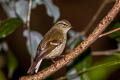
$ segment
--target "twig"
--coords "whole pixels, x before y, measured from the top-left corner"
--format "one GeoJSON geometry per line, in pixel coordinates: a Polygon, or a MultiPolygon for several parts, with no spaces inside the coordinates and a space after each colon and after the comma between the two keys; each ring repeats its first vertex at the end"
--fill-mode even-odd
{"type": "Polygon", "coordinates": [[[118,13],[120,9],[120,0],[116,0],[116,1],[113,7],[109,12],[107,15],[107,16],[104,17],[103,20],[101,20],[99,24],[98,24],[96,28],[92,33],[92,34],[89,35],[87,39],[80,43],[81,44],[76,47],[78,48],[75,48],[75,50],[68,54],[67,54],[61,59],[57,61],[56,60],[56,64],[52,64],[51,66],[47,68],[42,70],[39,72],[35,74],[34,75],[21,77],[20,80],[42,80],[49,76],[64,66],[70,62],[79,55],[83,53],[89,46],[97,40],[99,36],[107,27],[115,17],[118,13]]]}
{"type": "Polygon", "coordinates": [[[27,21],[26,25],[27,25],[28,30],[30,30],[30,20],[31,12],[32,4],[32,0],[29,0],[29,5],[28,12],[27,21]]]}
{"type": "Polygon", "coordinates": [[[103,2],[97,11],[88,24],[83,31],[83,34],[86,35],[88,31],[96,20],[105,6],[109,3],[107,2],[110,2],[110,0],[103,0],[103,2]]]}
{"type": "Polygon", "coordinates": [[[28,32],[28,39],[30,43],[28,44],[30,44],[30,48],[33,53],[32,48],[31,36],[30,31],[30,22],[31,12],[32,4],[32,0],[29,0],[29,5],[27,18],[26,25],[28,32]]]}
{"type": "MultiPolygon", "coordinates": [[[[118,49],[109,50],[103,51],[92,51],[91,55],[94,56],[109,56],[114,55],[115,52],[120,51],[119,47],[118,49]]],[[[67,49],[66,52],[67,53],[73,52],[72,51],[71,49],[67,49]]],[[[115,55],[116,55],[116,54],[115,53],[115,55]]]]}
{"type": "Polygon", "coordinates": [[[91,55],[94,56],[108,56],[115,55],[119,55],[117,54],[113,54],[116,52],[120,50],[120,49],[115,49],[113,50],[101,51],[93,51],[91,55]]]}
{"type": "Polygon", "coordinates": [[[102,34],[98,36],[100,37],[98,38],[101,38],[102,37],[110,34],[117,31],[120,31],[120,28],[116,28],[116,29],[110,31],[102,34]]]}

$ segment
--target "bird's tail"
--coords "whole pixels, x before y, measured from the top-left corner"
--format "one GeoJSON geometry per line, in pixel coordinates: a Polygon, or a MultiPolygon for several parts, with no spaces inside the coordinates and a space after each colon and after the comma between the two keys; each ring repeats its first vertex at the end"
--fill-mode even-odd
{"type": "Polygon", "coordinates": [[[39,67],[42,61],[42,59],[38,62],[33,61],[30,67],[27,72],[28,73],[33,73],[35,71],[37,73],[39,69],[39,67]]]}
{"type": "Polygon", "coordinates": [[[43,59],[41,59],[37,64],[35,68],[35,73],[37,73],[39,69],[41,63],[43,59]]]}

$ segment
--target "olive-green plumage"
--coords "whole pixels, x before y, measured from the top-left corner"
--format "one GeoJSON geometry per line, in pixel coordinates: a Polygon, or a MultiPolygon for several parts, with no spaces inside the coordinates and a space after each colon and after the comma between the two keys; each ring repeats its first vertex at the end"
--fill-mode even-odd
{"type": "Polygon", "coordinates": [[[30,67],[28,71],[28,73],[33,73],[35,69],[35,72],[37,72],[41,62],[42,62],[43,59],[48,59],[55,58],[55,57],[60,55],[63,51],[65,47],[67,37],[67,33],[70,28],[71,28],[71,24],[66,20],[60,20],[62,21],[58,21],[45,35],[43,39],[40,43],[37,49],[37,53],[35,58],[34,59],[34,60],[30,67]]]}

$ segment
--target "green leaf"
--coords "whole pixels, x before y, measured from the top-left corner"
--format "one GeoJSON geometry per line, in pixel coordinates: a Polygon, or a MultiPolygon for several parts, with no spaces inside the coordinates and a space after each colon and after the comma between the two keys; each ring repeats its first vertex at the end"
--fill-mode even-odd
{"type": "Polygon", "coordinates": [[[14,32],[22,23],[22,21],[20,19],[16,18],[10,18],[12,19],[8,19],[6,20],[1,22],[0,25],[0,38],[4,38],[14,32]]]}
{"type": "Polygon", "coordinates": [[[8,64],[8,77],[11,78],[18,65],[17,59],[16,58],[13,54],[12,52],[8,52],[7,54],[8,64]]]}
{"type": "MultiPolygon", "coordinates": [[[[78,63],[80,64],[75,65],[77,71],[79,74],[79,71],[84,70],[86,70],[91,67],[92,63],[92,59],[91,56],[86,56],[83,60],[78,63]]],[[[90,78],[88,77],[90,77],[89,73],[87,73],[80,75],[80,77],[81,79],[79,80],[90,80],[90,78]]]]}
{"type": "Polygon", "coordinates": [[[6,80],[4,73],[0,70],[0,80],[6,80]]]}
{"type": "MultiPolygon", "coordinates": [[[[110,34],[109,33],[109,37],[114,39],[119,42],[120,42],[120,31],[115,31],[117,32],[114,32],[110,34]]],[[[120,27],[120,23],[116,22],[118,23],[114,23],[110,25],[108,29],[109,31],[120,27]]]]}
{"type": "MultiPolygon", "coordinates": [[[[92,57],[90,55],[90,51],[91,53],[90,48],[89,48],[84,52],[79,56],[79,57],[75,59],[74,63],[78,62],[77,63],[75,66],[75,67],[77,71],[77,73],[82,70],[86,70],[92,66],[92,57]]],[[[89,73],[85,73],[85,74],[78,75],[80,76],[80,80],[90,80],[90,76],[89,73]]]]}
{"type": "Polygon", "coordinates": [[[112,72],[118,68],[120,67],[120,55],[114,55],[112,56],[111,56],[104,58],[100,61],[97,61],[95,65],[92,67],[85,70],[79,72],[80,76],[82,74],[89,73],[90,77],[91,80],[106,80],[109,76],[111,73],[112,72]]]}
{"type": "MultiPolygon", "coordinates": [[[[81,77],[82,74],[89,73],[90,77],[89,75],[89,80],[107,80],[107,79],[111,72],[115,70],[120,67],[120,60],[115,60],[114,58],[113,62],[111,58],[109,63],[109,57],[105,62],[105,64],[104,62],[103,64],[101,60],[100,63],[102,63],[102,64],[97,64],[99,63],[98,61],[96,66],[95,64],[93,67],[87,68],[89,69],[79,71],[78,73],[81,77]],[[108,62],[106,62],[107,61],[108,59],[108,62]]],[[[56,80],[63,80],[67,78],[68,76],[64,76],[64,77],[59,78],[56,80]]],[[[75,77],[73,76],[77,74],[70,74],[72,75],[68,75],[71,77],[75,77]]],[[[80,78],[79,80],[81,80],[80,78]]]]}

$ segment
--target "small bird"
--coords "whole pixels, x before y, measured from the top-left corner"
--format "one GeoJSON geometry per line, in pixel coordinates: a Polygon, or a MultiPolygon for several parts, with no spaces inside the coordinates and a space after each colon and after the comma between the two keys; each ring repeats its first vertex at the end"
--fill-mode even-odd
{"type": "Polygon", "coordinates": [[[33,73],[35,71],[37,74],[40,65],[43,59],[52,59],[58,56],[60,56],[60,55],[63,51],[64,50],[67,38],[67,33],[72,27],[69,21],[65,20],[60,20],[62,21],[58,21],[45,35],[43,39],[40,43],[37,49],[36,55],[30,67],[27,72],[28,73],[33,73]]]}

